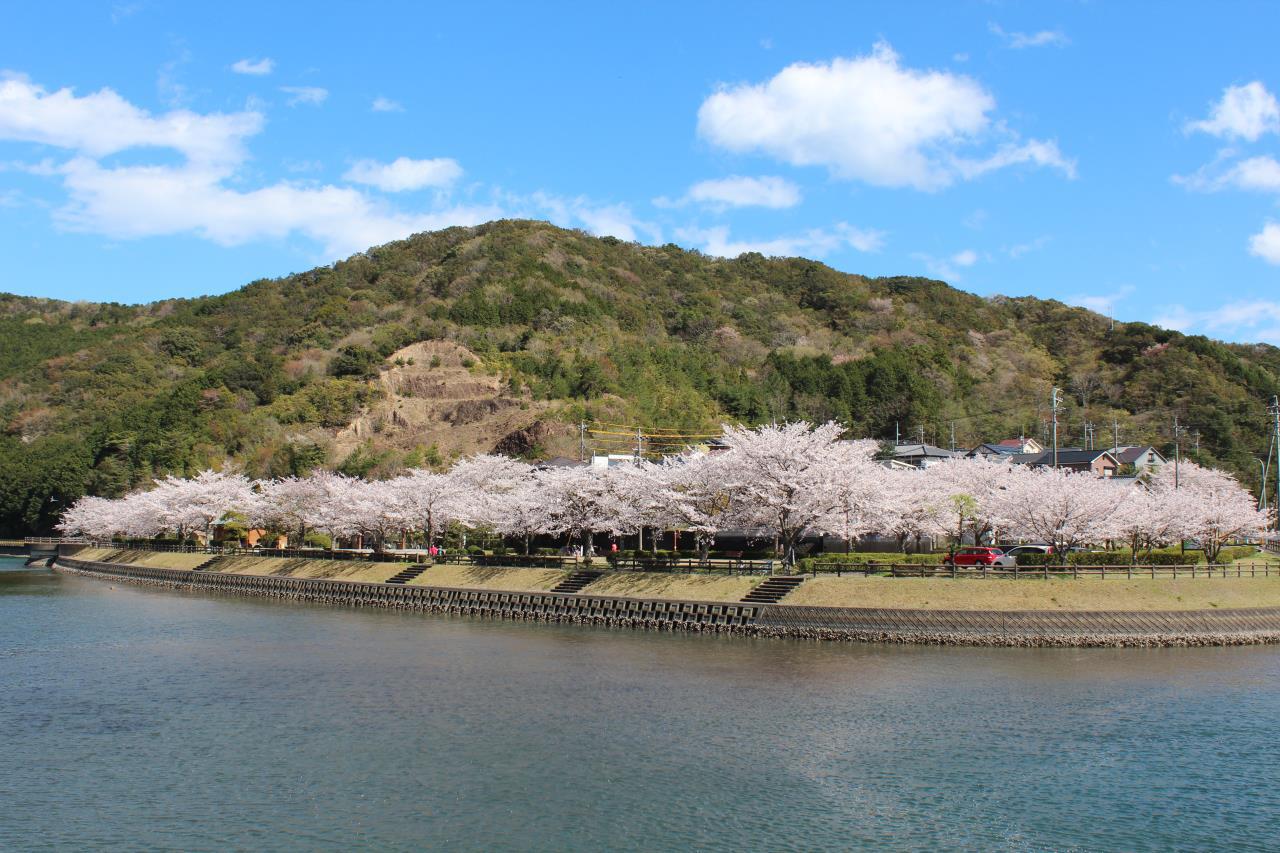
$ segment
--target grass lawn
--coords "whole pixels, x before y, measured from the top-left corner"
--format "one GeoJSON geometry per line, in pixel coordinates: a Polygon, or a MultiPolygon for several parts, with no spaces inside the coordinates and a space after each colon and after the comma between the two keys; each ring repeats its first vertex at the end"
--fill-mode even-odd
{"type": "Polygon", "coordinates": [[[204,563],[210,559],[210,555],[205,553],[160,552],[103,548],[91,548],[82,550],[72,555],[73,559],[113,563],[121,563],[156,568],[189,570],[204,563]]]}
{"type": "Polygon", "coordinates": [[[791,605],[920,609],[992,610],[1088,610],[1101,611],[1239,608],[1280,606],[1280,575],[1263,578],[1096,579],[987,579],[822,577],[805,581],[782,602],[791,605]]]}
{"type": "Polygon", "coordinates": [[[367,582],[384,582],[404,568],[406,564],[374,562],[351,560],[329,560],[306,558],[281,558],[246,556],[220,557],[208,570],[224,573],[283,576],[303,578],[367,582]]]}
{"type": "Polygon", "coordinates": [[[543,592],[548,591],[570,576],[573,572],[556,569],[481,567],[461,565],[434,565],[423,574],[409,582],[413,585],[500,590],[519,592],[543,592]]]}
{"type": "Polygon", "coordinates": [[[633,572],[614,572],[605,575],[582,590],[582,594],[593,595],[707,601],[737,602],[765,579],[760,576],[730,576],[633,572]]]}

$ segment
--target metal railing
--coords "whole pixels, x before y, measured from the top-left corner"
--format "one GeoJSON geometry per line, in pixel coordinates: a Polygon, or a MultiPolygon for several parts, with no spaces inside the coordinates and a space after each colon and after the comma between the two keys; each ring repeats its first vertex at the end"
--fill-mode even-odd
{"type": "Polygon", "coordinates": [[[801,573],[816,577],[821,574],[843,575],[930,578],[1006,578],[1010,579],[1091,578],[1141,579],[1146,578],[1232,578],[1280,576],[1280,564],[1260,562],[1166,565],[1142,564],[1112,565],[1053,565],[1004,567],[984,566],[960,566],[945,564],[916,564],[872,563],[862,564],[813,562],[804,566],[801,573]]]}
{"type": "Polygon", "coordinates": [[[772,574],[779,561],[773,560],[759,560],[736,558],[712,557],[705,560],[690,557],[684,558],[659,557],[655,558],[635,557],[619,557],[609,556],[607,560],[611,569],[622,571],[742,575],[772,574]]]}

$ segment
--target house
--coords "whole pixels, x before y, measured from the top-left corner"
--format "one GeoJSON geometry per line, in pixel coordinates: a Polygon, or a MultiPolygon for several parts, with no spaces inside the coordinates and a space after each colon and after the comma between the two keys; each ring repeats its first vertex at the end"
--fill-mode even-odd
{"type": "Polygon", "coordinates": [[[990,457],[1008,457],[1022,451],[1015,448],[1004,445],[1000,443],[984,443],[972,449],[965,454],[967,458],[990,457]]]}
{"type": "Polygon", "coordinates": [[[634,464],[636,461],[636,457],[634,453],[619,454],[617,452],[605,455],[594,455],[591,460],[590,466],[594,469],[603,469],[616,467],[620,465],[634,464]]]}
{"type": "Polygon", "coordinates": [[[998,442],[996,446],[1007,449],[1006,452],[1023,453],[1039,453],[1047,449],[1033,438],[1020,437],[1016,439],[1008,439],[998,442]]]}
{"type": "Polygon", "coordinates": [[[894,447],[891,459],[919,468],[926,468],[942,460],[959,457],[964,454],[925,444],[901,444],[894,447]]]}
{"type": "MultiPolygon", "coordinates": [[[[1107,450],[1086,450],[1078,448],[1060,448],[1057,453],[1057,466],[1062,469],[1093,473],[1097,477],[1112,477],[1118,467],[1118,463],[1113,455],[1107,450]]],[[[1052,450],[1038,453],[1015,454],[1009,457],[1011,463],[1029,465],[1036,467],[1054,467],[1055,458],[1052,450]]]]}
{"type": "Polygon", "coordinates": [[[1131,466],[1139,473],[1156,470],[1168,461],[1152,446],[1120,446],[1113,451],[1117,461],[1121,466],[1131,466]]]}
{"type": "Polygon", "coordinates": [[[576,467],[584,467],[588,464],[578,460],[563,456],[558,456],[543,460],[534,464],[534,469],[543,470],[551,468],[576,467]]]}

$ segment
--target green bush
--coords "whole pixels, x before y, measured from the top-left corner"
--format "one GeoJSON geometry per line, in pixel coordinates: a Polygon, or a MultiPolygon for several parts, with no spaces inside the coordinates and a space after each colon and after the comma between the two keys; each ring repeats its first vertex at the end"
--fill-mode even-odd
{"type": "Polygon", "coordinates": [[[1223,563],[1230,563],[1242,559],[1246,559],[1254,557],[1258,554],[1258,550],[1255,546],[1245,545],[1240,546],[1231,546],[1222,549],[1218,558],[1218,562],[1223,563]]]}
{"type": "Polygon", "coordinates": [[[869,564],[913,564],[938,565],[947,557],[944,553],[931,553],[911,554],[888,552],[854,552],[856,553],[824,554],[803,558],[797,562],[797,571],[810,572],[816,567],[819,571],[830,571],[840,568],[860,569],[869,564]]]}

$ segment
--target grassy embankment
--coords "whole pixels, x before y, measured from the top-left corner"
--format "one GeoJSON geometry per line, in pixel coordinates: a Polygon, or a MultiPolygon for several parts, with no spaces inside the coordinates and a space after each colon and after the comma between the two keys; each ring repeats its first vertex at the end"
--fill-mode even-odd
{"type": "MultiPolygon", "coordinates": [[[[784,601],[791,605],[917,609],[998,610],[1084,610],[1101,611],[1206,609],[1280,606],[1280,574],[1262,578],[1189,578],[1125,579],[1121,578],[993,579],[820,577],[808,579],[784,601]]],[[[737,602],[761,581],[762,577],[618,572],[608,573],[583,589],[582,594],[682,600],[737,602]]],[[[384,581],[402,569],[404,564],[310,559],[288,559],[246,556],[220,558],[207,570],[238,573],[373,582],[384,581]]],[[[571,572],[551,569],[494,568],[446,565],[432,567],[410,583],[417,585],[525,592],[549,591],[571,572]]],[[[189,570],[207,560],[209,555],[101,549],[88,549],[76,555],[80,559],[189,570]]]]}
{"type": "Polygon", "coordinates": [[[1254,578],[1189,578],[1125,579],[1119,578],[999,579],[899,578],[823,577],[807,580],[784,601],[792,605],[918,609],[990,610],[1070,610],[1091,611],[1172,610],[1266,607],[1280,606],[1280,575],[1254,578]]]}

